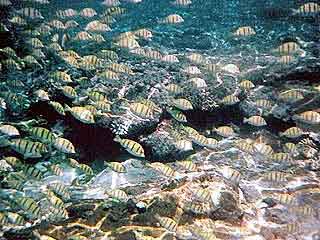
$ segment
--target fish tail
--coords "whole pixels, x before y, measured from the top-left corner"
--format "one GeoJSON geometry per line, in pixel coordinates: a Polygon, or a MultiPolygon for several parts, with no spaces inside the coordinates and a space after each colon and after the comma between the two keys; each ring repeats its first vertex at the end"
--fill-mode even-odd
{"type": "Polygon", "coordinates": [[[116,135],[113,140],[116,142],[120,142],[121,138],[117,135],[116,135]]]}
{"type": "Polygon", "coordinates": [[[72,109],[66,104],[64,104],[64,107],[65,111],[70,111],[72,109]]]}
{"type": "Polygon", "coordinates": [[[11,145],[11,143],[9,139],[5,136],[1,136],[0,139],[0,147],[7,147],[11,145]]]}

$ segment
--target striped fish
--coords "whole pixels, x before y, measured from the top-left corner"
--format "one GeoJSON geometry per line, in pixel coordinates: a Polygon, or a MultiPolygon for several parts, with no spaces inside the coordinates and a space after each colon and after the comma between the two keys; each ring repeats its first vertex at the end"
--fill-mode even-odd
{"type": "Polygon", "coordinates": [[[58,150],[64,153],[71,154],[77,153],[75,151],[75,148],[73,144],[67,139],[61,137],[57,137],[59,138],[56,138],[53,146],[58,150]]]}
{"type": "Polygon", "coordinates": [[[51,101],[50,100],[49,105],[51,105],[54,109],[55,111],[61,115],[65,116],[63,115],[65,115],[65,111],[63,107],[59,102],[51,101]]]}
{"type": "Polygon", "coordinates": [[[112,169],[114,171],[120,173],[126,173],[127,171],[124,165],[118,162],[105,162],[105,165],[112,169]]]}
{"type": "Polygon", "coordinates": [[[60,209],[64,209],[64,203],[60,198],[56,196],[54,192],[48,189],[47,192],[47,198],[54,208],[60,209]]]}
{"type": "Polygon", "coordinates": [[[180,111],[175,109],[170,108],[168,109],[167,110],[173,118],[179,122],[184,123],[188,122],[187,121],[187,116],[186,118],[185,114],[180,111]]]}
{"type": "Polygon", "coordinates": [[[159,162],[154,162],[150,164],[147,165],[154,169],[158,171],[162,174],[167,177],[177,177],[178,175],[178,174],[174,169],[167,165],[159,162]]]}
{"type": "Polygon", "coordinates": [[[10,22],[16,25],[23,26],[27,25],[27,21],[23,18],[19,16],[16,16],[12,17],[10,20],[9,18],[9,22],[10,22]]]}
{"type": "Polygon", "coordinates": [[[320,122],[320,114],[318,112],[312,111],[305,111],[305,112],[298,114],[295,115],[291,118],[294,120],[299,120],[308,124],[319,124],[320,122]]]}
{"type": "Polygon", "coordinates": [[[132,103],[128,105],[131,112],[139,117],[146,119],[153,119],[154,117],[153,113],[154,115],[153,109],[149,107],[144,104],[140,103],[132,103]]]}
{"type": "Polygon", "coordinates": [[[140,48],[140,46],[138,42],[132,37],[123,37],[125,38],[121,38],[115,42],[114,43],[115,46],[118,47],[122,48],[126,48],[130,50],[133,49],[140,48]]]}
{"type": "Polygon", "coordinates": [[[69,107],[69,106],[65,104],[65,111],[69,111],[75,118],[82,122],[87,124],[91,124],[95,123],[94,117],[92,113],[90,111],[83,107],[69,107]]]}
{"type": "Polygon", "coordinates": [[[161,59],[161,61],[169,63],[178,63],[180,62],[178,58],[174,55],[170,54],[171,55],[164,55],[161,59]]]}
{"type": "Polygon", "coordinates": [[[25,165],[23,168],[23,172],[25,175],[40,181],[41,180],[42,180],[44,176],[42,172],[37,168],[30,165],[25,165]]]}
{"type": "Polygon", "coordinates": [[[166,17],[160,20],[159,23],[168,24],[176,24],[183,23],[184,21],[183,17],[179,16],[181,15],[176,14],[172,14],[170,15],[169,15],[166,17]]]}
{"type": "Polygon", "coordinates": [[[93,169],[89,166],[85,164],[80,164],[76,167],[79,169],[87,175],[92,176],[93,174],[93,169]]]}
{"type": "Polygon", "coordinates": [[[77,33],[73,39],[73,40],[78,41],[88,41],[92,40],[92,35],[91,35],[85,31],[80,31],[82,32],[77,33]]]}
{"type": "Polygon", "coordinates": [[[314,16],[320,12],[320,5],[317,3],[313,2],[309,2],[302,5],[297,9],[296,13],[302,16],[314,16]]]}
{"type": "Polygon", "coordinates": [[[242,26],[244,27],[240,27],[234,32],[234,36],[241,37],[251,36],[256,34],[255,30],[252,27],[248,26],[242,26]]]}
{"type": "Polygon", "coordinates": [[[118,136],[117,135],[114,139],[115,142],[119,142],[120,144],[126,151],[135,156],[138,157],[144,158],[145,156],[143,147],[138,143],[132,140],[128,139],[122,139],[118,136]]]}
{"type": "Polygon", "coordinates": [[[13,139],[15,140],[11,140],[11,144],[10,145],[12,149],[21,154],[22,154],[25,159],[30,158],[38,158],[42,157],[42,154],[46,152],[47,152],[47,150],[46,146],[39,142],[34,142],[30,140],[22,139],[13,139]]]}
{"type": "Polygon", "coordinates": [[[61,10],[56,11],[56,16],[63,19],[67,18],[71,18],[77,16],[78,14],[79,13],[75,10],[70,8],[69,9],[61,10]]]}
{"type": "Polygon", "coordinates": [[[96,20],[89,22],[86,26],[84,30],[86,31],[95,32],[104,32],[111,31],[111,29],[108,25],[101,22],[97,20],[96,20]]]}
{"type": "Polygon", "coordinates": [[[82,9],[79,13],[79,15],[85,18],[89,18],[93,17],[97,15],[97,13],[94,9],[90,8],[86,8],[82,9]]]}
{"type": "Polygon", "coordinates": [[[194,109],[193,108],[192,104],[189,100],[182,98],[177,98],[179,99],[174,99],[172,102],[173,106],[179,109],[185,111],[194,109]]]}
{"type": "Polygon", "coordinates": [[[31,7],[26,7],[28,8],[25,8],[15,11],[25,17],[27,17],[31,19],[44,19],[44,18],[39,10],[31,7]]]}
{"type": "Polygon", "coordinates": [[[33,219],[37,219],[41,218],[41,210],[37,203],[31,198],[27,197],[19,197],[15,199],[16,204],[18,205],[20,209],[24,210],[26,215],[30,216],[33,219]]]}
{"type": "Polygon", "coordinates": [[[122,190],[118,189],[113,189],[115,190],[111,190],[106,193],[110,196],[110,197],[118,200],[123,202],[127,202],[129,199],[128,195],[122,190]]]}
{"type": "Polygon", "coordinates": [[[69,191],[64,184],[59,182],[54,182],[56,183],[50,183],[47,187],[64,200],[68,200],[70,199],[70,195],[69,191]]]}
{"type": "Polygon", "coordinates": [[[155,217],[158,221],[160,224],[160,226],[171,232],[176,232],[177,230],[178,225],[176,221],[168,217],[161,217],[160,215],[156,214],[155,217]]]}
{"type": "Polygon", "coordinates": [[[280,55],[291,55],[296,53],[301,49],[299,44],[295,42],[286,42],[277,47],[274,51],[280,55]]]}
{"type": "Polygon", "coordinates": [[[51,131],[45,128],[41,127],[33,127],[28,130],[29,133],[34,139],[39,141],[43,143],[50,144],[54,143],[56,137],[55,136],[51,131]]]}

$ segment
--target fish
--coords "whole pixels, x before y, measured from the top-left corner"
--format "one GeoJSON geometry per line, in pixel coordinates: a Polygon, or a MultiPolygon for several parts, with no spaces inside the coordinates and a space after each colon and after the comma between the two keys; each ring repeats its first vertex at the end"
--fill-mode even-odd
{"type": "Polygon", "coordinates": [[[63,170],[60,166],[56,164],[51,164],[53,165],[50,165],[48,169],[55,175],[60,176],[64,175],[63,174],[63,170]]]}
{"type": "Polygon", "coordinates": [[[69,86],[64,86],[60,88],[63,94],[67,97],[71,99],[74,99],[78,97],[78,95],[76,91],[73,87],[69,86]]]}
{"type": "Polygon", "coordinates": [[[303,134],[304,136],[304,134],[303,130],[297,127],[292,127],[287,129],[283,132],[278,134],[280,135],[278,136],[283,136],[288,138],[293,139],[301,137],[303,134]]]}
{"type": "Polygon", "coordinates": [[[49,130],[45,128],[41,127],[33,127],[29,129],[27,129],[28,133],[32,136],[32,138],[39,141],[43,143],[49,144],[53,144],[55,142],[55,138],[56,138],[54,134],[49,130]]]}
{"type": "Polygon", "coordinates": [[[114,46],[122,48],[125,48],[130,50],[140,48],[139,42],[137,41],[132,37],[125,37],[121,38],[115,42],[114,41],[114,46]]]}
{"type": "Polygon", "coordinates": [[[176,98],[178,99],[173,99],[172,101],[172,105],[178,109],[185,111],[190,110],[194,109],[193,108],[192,104],[189,100],[182,98],[176,98]]]}
{"type": "Polygon", "coordinates": [[[291,103],[295,103],[295,102],[303,100],[304,98],[303,94],[298,90],[290,90],[286,91],[279,93],[279,99],[285,102],[291,103]]]}
{"type": "Polygon", "coordinates": [[[59,81],[67,83],[71,83],[73,82],[70,75],[65,71],[54,71],[56,72],[51,72],[49,75],[50,79],[51,79],[55,82],[59,82],[59,81]]]}
{"type": "Polygon", "coordinates": [[[23,173],[27,176],[35,179],[39,181],[43,179],[44,178],[44,174],[37,168],[30,165],[24,165],[23,168],[23,173]]]}
{"type": "Polygon", "coordinates": [[[23,8],[15,11],[18,12],[16,13],[23,15],[25,17],[27,17],[31,19],[44,19],[44,18],[39,10],[31,7],[26,7],[28,8],[23,8]]]}
{"type": "Polygon", "coordinates": [[[173,5],[185,7],[191,5],[192,3],[192,1],[190,0],[174,0],[176,1],[172,2],[173,5]]]}
{"type": "Polygon", "coordinates": [[[278,202],[281,204],[287,205],[291,205],[291,206],[296,204],[296,198],[292,195],[288,194],[284,193],[286,194],[276,194],[276,195],[271,198],[273,198],[278,202]]]}
{"type": "Polygon", "coordinates": [[[320,12],[320,5],[317,3],[313,2],[309,2],[302,5],[296,10],[293,12],[297,15],[304,16],[314,16],[320,12]]]}
{"type": "Polygon", "coordinates": [[[284,173],[285,172],[274,171],[270,171],[266,173],[263,176],[263,180],[273,183],[284,183],[288,181],[288,174],[284,173]]]}
{"type": "Polygon", "coordinates": [[[306,111],[299,114],[294,114],[296,115],[292,116],[292,119],[295,120],[301,121],[308,124],[319,124],[320,122],[320,114],[318,112],[312,111],[306,111]]]}
{"type": "Polygon", "coordinates": [[[228,95],[224,97],[221,101],[222,104],[225,105],[229,106],[232,105],[239,103],[240,101],[238,97],[233,95],[228,95]]]}
{"type": "Polygon", "coordinates": [[[63,209],[65,208],[65,204],[64,203],[60,198],[56,196],[54,192],[48,189],[47,188],[47,193],[46,191],[48,201],[52,204],[53,207],[59,209],[63,209]]]}
{"type": "Polygon", "coordinates": [[[258,143],[260,144],[255,144],[254,147],[254,151],[255,153],[259,153],[265,156],[266,156],[270,157],[274,152],[272,147],[270,145],[263,143],[258,143]]]}
{"type": "Polygon", "coordinates": [[[126,173],[127,171],[124,165],[118,162],[105,162],[105,165],[112,169],[114,171],[120,173],[126,173]]]}
{"type": "Polygon", "coordinates": [[[38,158],[42,157],[45,152],[47,152],[47,149],[45,145],[41,143],[37,142],[34,142],[30,140],[24,139],[14,139],[10,141],[10,147],[17,152],[21,154],[22,154],[25,159],[30,158],[38,158]]]}
{"type": "Polygon", "coordinates": [[[66,186],[62,183],[58,182],[53,182],[55,183],[51,183],[46,187],[53,191],[56,195],[60,196],[62,199],[66,201],[70,199],[70,193],[66,186]]]}
{"type": "Polygon", "coordinates": [[[211,202],[212,200],[212,196],[210,195],[212,195],[211,191],[207,190],[209,189],[203,188],[192,188],[188,187],[188,188],[195,197],[197,199],[202,202],[206,203],[207,202],[211,202]]]}
{"type": "Polygon", "coordinates": [[[190,135],[190,139],[196,144],[200,146],[204,146],[202,147],[208,146],[208,140],[205,136],[200,134],[195,134],[197,135],[190,135]]]}
{"type": "Polygon", "coordinates": [[[24,212],[27,216],[31,217],[31,219],[36,219],[41,218],[41,210],[39,206],[32,198],[26,197],[18,197],[14,199],[14,201],[24,212]]]}
{"type": "Polygon", "coordinates": [[[78,32],[73,39],[75,41],[88,41],[92,40],[93,36],[92,38],[92,35],[85,31],[80,31],[82,32],[78,32]]]}
{"type": "MultiPolygon", "coordinates": [[[[5,214],[8,220],[8,222],[14,225],[18,226],[22,226],[26,224],[26,222],[24,218],[19,214],[14,212],[6,212],[5,214]]],[[[1,223],[1,219],[0,221],[1,223]]]]}
{"type": "Polygon", "coordinates": [[[83,9],[79,12],[79,14],[80,16],[86,18],[91,18],[97,15],[97,12],[92,8],[85,8],[83,9]]]}
{"type": "Polygon", "coordinates": [[[147,29],[143,28],[141,29],[136,30],[132,33],[136,36],[140,38],[142,38],[146,40],[150,40],[153,36],[151,31],[147,29]]]}
{"type": "Polygon", "coordinates": [[[87,175],[92,176],[93,174],[93,169],[89,166],[85,164],[78,164],[77,167],[79,169],[87,175]]]}
{"type": "Polygon", "coordinates": [[[10,137],[15,137],[20,136],[19,130],[15,127],[11,125],[5,124],[1,125],[0,126],[0,133],[1,133],[10,137]]]}
{"type": "Polygon", "coordinates": [[[197,169],[196,163],[195,165],[191,160],[184,160],[182,161],[178,161],[176,162],[178,166],[180,166],[186,170],[192,172],[196,171],[197,169]]]}
{"type": "Polygon", "coordinates": [[[170,54],[168,55],[163,55],[161,59],[161,61],[169,63],[177,63],[181,62],[179,60],[175,55],[170,54]]]}
{"type": "Polygon", "coordinates": [[[89,22],[84,29],[85,31],[94,32],[104,32],[111,31],[111,29],[108,25],[101,22],[97,20],[95,20],[90,22],[89,22]]]}
{"type": "Polygon", "coordinates": [[[4,157],[3,160],[4,160],[9,164],[16,169],[18,169],[22,167],[23,165],[22,161],[18,158],[13,156],[6,156],[8,157],[4,157]]]}
{"type": "Polygon", "coordinates": [[[14,24],[19,26],[23,26],[27,25],[27,21],[23,18],[19,16],[13,16],[10,20],[9,18],[9,22],[13,23],[14,24]]]}
{"type": "Polygon", "coordinates": [[[256,33],[254,29],[252,27],[248,26],[241,26],[243,27],[239,27],[233,34],[235,36],[240,37],[244,37],[256,35],[256,33]]]}
{"type": "Polygon", "coordinates": [[[293,56],[289,55],[283,55],[285,56],[281,56],[278,61],[282,64],[288,65],[288,64],[292,63],[295,59],[293,56]]]}
{"type": "Polygon", "coordinates": [[[177,14],[171,14],[162,19],[158,21],[158,23],[167,24],[179,24],[184,22],[184,21],[183,17],[177,14]]]}
{"type": "Polygon", "coordinates": [[[56,149],[64,153],[68,154],[72,154],[76,153],[74,145],[67,139],[60,137],[59,137],[55,139],[55,141],[53,145],[56,149]]]}
{"type": "Polygon", "coordinates": [[[267,124],[267,123],[264,119],[263,117],[259,116],[252,116],[248,118],[244,118],[243,123],[247,123],[254,126],[259,127],[266,126],[267,124]]]}
{"type": "Polygon", "coordinates": [[[178,225],[176,221],[168,217],[162,217],[158,214],[156,214],[155,217],[160,224],[160,226],[171,232],[176,232],[177,230],[178,225]]]}
{"type": "Polygon", "coordinates": [[[57,10],[56,13],[55,13],[58,18],[62,18],[63,19],[68,18],[72,18],[78,15],[78,12],[75,10],[71,8],[67,8],[69,9],[61,10],[57,10]]]}
{"type": "Polygon", "coordinates": [[[212,129],[217,133],[217,134],[223,137],[231,137],[235,136],[235,132],[234,131],[231,127],[227,126],[221,126],[217,128],[212,129]]]}
{"type": "Polygon", "coordinates": [[[255,86],[250,80],[243,80],[239,83],[239,87],[243,89],[243,90],[247,90],[247,91],[256,87],[255,86]]]}
{"type": "Polygon", "coordinates": [[[0,2],[0,6],[5,7],[11,6],[12,4],[10,0],[1,0],[0,2]]]}
{"type": "Polygon", "coordinates": [[[172,117],[179,122],[184,123],[188,122],[187,121],[187,118],[184,114],[184,113],[178,110],[169,108],[167,110],[172,117]]]}
{"type": "Polygon", "coordinates": [[[178,173],[172,168],[168,165],[158,162],[154,162],[149,164],[148,165],[148,166],[158,171],[162,174],[167,177],[177,177],[178,173]]]}
{"type": "Polygon", "coordinates": [[[66,103],[64,108],[66,112],[70,112],[76,119],[86,124],[94,124],[95,122],[93,114],[88,110],[83,107],[69,107],[66,103]]]}
{"type": "Polygon", "coordinates": [[[298,43],[291,41],[290,42],[286,42],[280,45],[275,49],[272,51],[280,55],[292,55],[298,53],[300,51],[301,51],[300,45],[298,43]]]}
{"type": "Polygon", "coordinates": [[[145,158],[145,155],[143,147],[138,143],[132,140],[128,139],[122,139],[118,136],[117,135],[114,139],[114,141],[120,143],[121,146],[128,152],[133,155],[137,157],[144,158],[145,158]]]}
{"type": "Polygon", "coordinates": [[[49,101],[49,105],[51,105],[54,109],[55,111],[61,115],[65,116],[65,111],[63,106],[58,102],[53,101],[49,101]]]}
{"type": "Polygon", "coordinates": [[[115,190],[111,190],[106,192],[108,196],[109,195],[112,198],[116,199],[122,202],[127,202],[129,200],[129,196],[122,190],[118,189],[113,189],[115,190]]]}

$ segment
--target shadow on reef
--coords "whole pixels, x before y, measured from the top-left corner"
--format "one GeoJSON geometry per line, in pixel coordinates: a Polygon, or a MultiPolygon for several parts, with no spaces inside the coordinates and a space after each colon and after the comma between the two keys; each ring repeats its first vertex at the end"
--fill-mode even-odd
{"type": "Polygon", "coordinates": [[[63,129],[65,127],[63,136],[71,141],[74,145],[76,149],[77,153],[77,158],[80,162],[87,163],[93,162],[95,160],[107,160],[112,159],[119,155],[120,151],[120,146],[113,141],[114,135],[110,129],[101,127],[97,125],[91,125],[82,123],[74,118],[70,113],[66,113],[66,116],[59,115],[47,102],[39,102],[31,105],[28,112],[28,117],[32,118],[36,118],[38,116],[42,116],[47,122],[47,128],[52,128],[54,123],[58,122],[62,123],[60,127],[63,129]]]}

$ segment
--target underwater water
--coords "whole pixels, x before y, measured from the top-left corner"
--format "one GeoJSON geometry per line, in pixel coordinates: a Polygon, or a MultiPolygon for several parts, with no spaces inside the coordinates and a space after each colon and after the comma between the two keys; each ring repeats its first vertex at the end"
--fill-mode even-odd
{"type": "Polygon", "coordinates": [[[313,0],[277,1],[191,0],[0,0],[0,240],[36,239],[43,240],[82,240],[86,239],[111,240],[210,240],[214,239],[243,240],[320,240],[320,60],[320,2],[313,0]]]}

